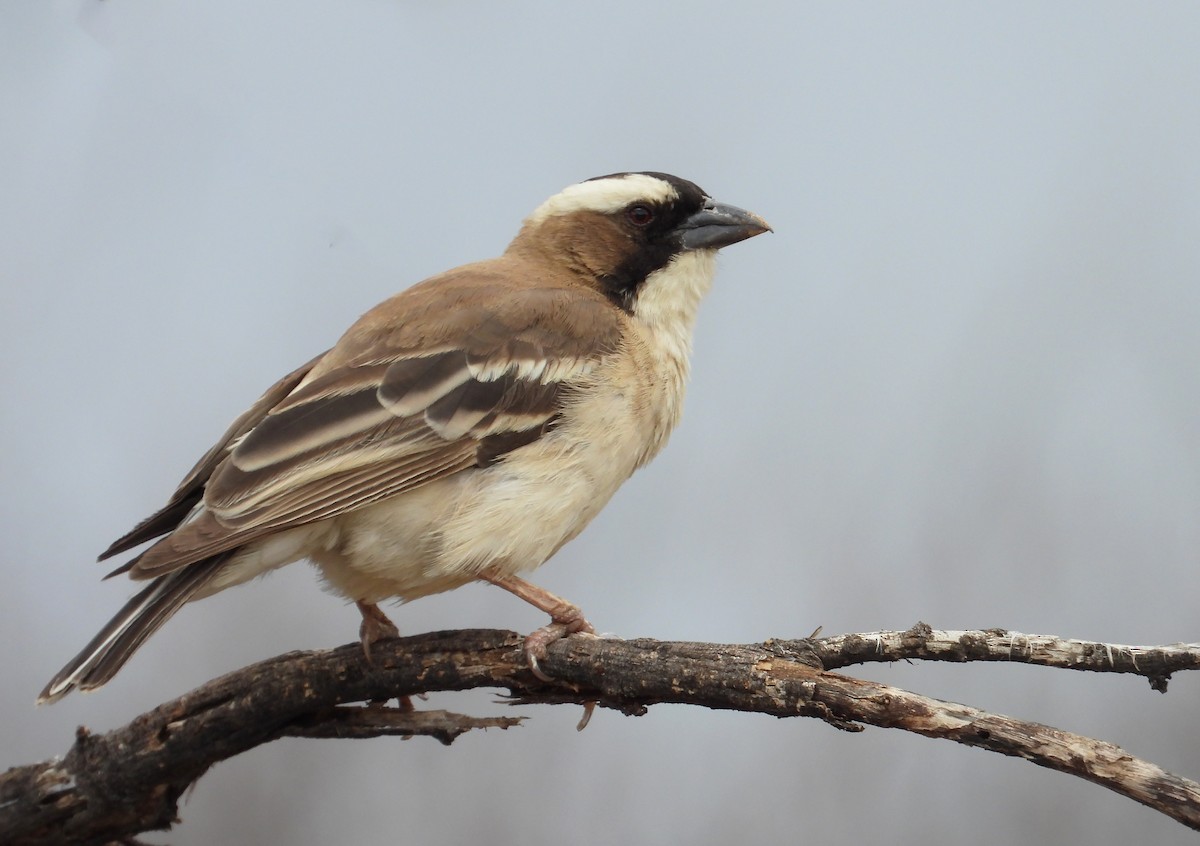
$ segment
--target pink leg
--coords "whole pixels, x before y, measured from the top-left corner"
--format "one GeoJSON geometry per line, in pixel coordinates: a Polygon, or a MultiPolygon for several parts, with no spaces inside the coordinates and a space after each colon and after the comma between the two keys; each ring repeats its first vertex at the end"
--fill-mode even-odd
{"type": "MultiPolygon", "coordinates": [[[[367,662],[371,663],[371,648],[373,644],[381,640],[399,638],[399,630],[395,625],[376,604],[356,600],[356,605],[362,616],[362,621],[360,625],[360,640],[367,662]]],[[[409,695],[397,697],[398,706],[401,711],[410,712],[416,710],[409,695]]],[[[369,703],[373,705],[382,703],[369,703]]]]}
{"type": "Polygon", "coordinates": [[[526,655],[532,672],[543,681],[552,681],[540,668],[539,661],[545,658],[550,644],[568,635],[576,633],[594,634],[594,629],[584,617],[579,607],[543,589],[515,576],[500,576],[485,572],[479,578],[504,589],[550,615],[551,623],[529,634],[525,640],[526,655]]]}
{"type": "Polygon", "coordinates": [[[371,662],[371,646],[381,640],[399,638],[399,630],[376,604],[356,600],[356,605],[362,616],[362,621],[360,625],[360,639],[364,653],[368,661],[371,662]]]}

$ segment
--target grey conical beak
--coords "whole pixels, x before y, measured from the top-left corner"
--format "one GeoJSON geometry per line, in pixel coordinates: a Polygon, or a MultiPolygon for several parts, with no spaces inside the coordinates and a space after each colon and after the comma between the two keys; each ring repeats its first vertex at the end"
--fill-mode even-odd
{"type": "Polygon", "coordinates": [[[704,249],[717,249],[772,230],[762,218],[741,208],[709,200],[702,209],[684,221],[676,230],[679,243],[685,250],[704,249]]]}

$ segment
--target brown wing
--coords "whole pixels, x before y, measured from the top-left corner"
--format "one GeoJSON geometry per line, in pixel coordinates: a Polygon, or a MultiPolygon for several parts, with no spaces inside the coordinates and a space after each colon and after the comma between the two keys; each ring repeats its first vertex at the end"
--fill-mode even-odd
{"type": "MultiPolygon", "coordinates": [[[[129,566],[135,579],[159,576],[279,530],[335,516],[465,469],[489,464],[505,451],[529,443],[553,424],[571,385],[586,377],[601,357],[616,347],[619,316],[604,300],[569,289],[508,290],[502,299],[475,301],[464,325],[464,308],[454,309],[455,288],[420,291],[426,297],[444,295],[456,321],[423,348],[388,350],[375,313],[369,313],[329,355],[336,357],[343,344],[357,350],[353,358],[306,380],[245,430],[211,472],[203,491],[203,507],[129,566]],[[556,320],[564,308],[580,319],[556,320]],[[375,334],[375,343],[364,343],[363,332],[375,334]]],[[[404,315],[402,295],[387,304],[404,315]]]]}

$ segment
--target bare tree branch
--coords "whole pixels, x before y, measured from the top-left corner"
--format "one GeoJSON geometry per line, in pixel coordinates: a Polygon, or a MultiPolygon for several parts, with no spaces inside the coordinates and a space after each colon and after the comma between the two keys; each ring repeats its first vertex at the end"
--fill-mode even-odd
{"type": "Polygon", "coordinates": [[[356,737],[429,735],[445,743],[474,728],[509,728],[522,718],[484,718],[384,706],[386,700],[428,692],[486,687],[506,689],[517,703],[593,702],[633,715],[659,703],[687,703],[711,708],[819,718],[842,730],[861,731],[864,724],[901,729],[999,752],[1093,781],[1200,830],[1200,784],[1174,775],[1102,741],[833,673],[828,670],[866,662],[906,660],[999,661],[1142,675],[1164,692],[1170,673],[1200,667],[1200,643],[1138,648],[1001,631],[938,632],[921,623],[906,632],[885,632],[741,645],[573,637],[553,645],[543,667],[557,681],[541,682],[526,667],[519,635],[497,631],[441,632],[377,643],[368,664],[357,644],[326,651],[286,654],[221,677],[102,736],[81,728],[64,758],[13,768],[0,776],[0,842],[13,844],[127,841],[139,832],[168,828],[175,823],[179,796],[214,763],[280,737],[356,737]]]}
{"type": "Polygon", "coordinates": [[[937,631],[920,622],[906,632],[878,632],[842,635],[812,640],[794,642],[809,648],[827,671],[864,663],[919,659],[941,661],[999,661],[1087,671],[1135,674],[1147,677],[1153,689],[1165,692],[1171,673],[1200,668],[1200,643],[1186,643],[1147,647],[1064,639],[1052,636],[1031,635],[999,629],[968,631],[937,631]]]}

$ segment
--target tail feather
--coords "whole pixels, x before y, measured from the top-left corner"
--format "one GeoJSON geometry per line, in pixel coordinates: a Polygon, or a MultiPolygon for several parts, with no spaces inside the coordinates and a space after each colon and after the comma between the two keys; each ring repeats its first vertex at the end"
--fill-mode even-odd
{"type": "Polygon", "coordinates": [[[124,606],[78,655],[53,677],[38,697],[38,704],[57,701],[74,689],[87,690],[98,688],[110,680],[141,645],[218,573],[231,554],[224,553],[155,579],[124,606]]]}

